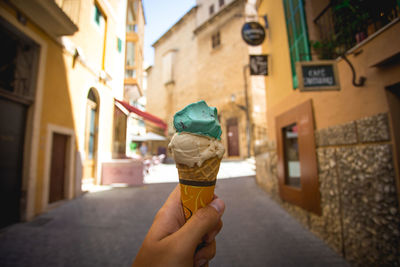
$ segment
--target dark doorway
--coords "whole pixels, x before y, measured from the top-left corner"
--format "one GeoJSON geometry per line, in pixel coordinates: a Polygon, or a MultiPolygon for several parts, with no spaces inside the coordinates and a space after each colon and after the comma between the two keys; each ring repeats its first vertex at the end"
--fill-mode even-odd
{"type": "Polygon", "coordinates": [[[22,194],[22,180],[25,136],[28,107],[34,102],[35,90],[39,52],[39,46],[24,34],[18,30],[4,19],[0,18],[0,128],[0,207],[2,213],[0,217],[0,227],[4,227],[20,220],[21,211],[26,209],[25,204],[21,208],[21,202],[26,204],[25,194],[22,194]]]}
{"type": "Polygon", "coordinates": [[[228,156],[238,156],[240,155],[239,150],[239,140],[238,125],[237,118],[232,118],[227,120],[227,130],[228,150],[228,156]]]}
{"type": "Polygon", "coordinates": [[[400,82],[387,87],[386,88],[386,92],[389,106],[390,122],[392,130],[393,141],[394,149],[394,153],[395,169],[397,173],[397,189],[399,201],[400,204],[400,82]]]}
{"type": "Polygon", "coordinates": [[[52,150],[51,159],[50,182],[49,203],[52,203],[61,200],[65,199],[65,185],[66,161],[68,136],[60,134],[54,133],[53,135],[52,150]]]}
{"type": "Polygon", "coordinates": [[[22,183],[23,155],[27,108],[25,105],[0,97],[0,207],[2,214],[0,217],[0,228],[19,221],[20,219],[20,203],[22,183]]]}

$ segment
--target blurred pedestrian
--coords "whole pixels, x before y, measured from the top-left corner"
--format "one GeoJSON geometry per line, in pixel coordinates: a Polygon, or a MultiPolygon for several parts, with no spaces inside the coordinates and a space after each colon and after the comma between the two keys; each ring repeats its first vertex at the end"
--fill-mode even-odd
{"type": "Polygon", "coordinates": [[[143,142],[140,147],[140,152],[143,157],[145,157],[147,154],[148,150],[146,142],[143,142]]]}
{"type": "Polygon", "coordinates": [[[178,185],[170,195],[156,215],[152,225],[147,234],[137,255],[132,267],[152,266],[175,267],[180,267],[207,266],[207,263],[215,256],[216,250],[216,245],[215,238],[223,226],[221,218],[225,209],[225,205],[223,201],[216,196],[209,205],[199,210],[185,223],[183,211],[181,204],[180,189],[178,185]]]}

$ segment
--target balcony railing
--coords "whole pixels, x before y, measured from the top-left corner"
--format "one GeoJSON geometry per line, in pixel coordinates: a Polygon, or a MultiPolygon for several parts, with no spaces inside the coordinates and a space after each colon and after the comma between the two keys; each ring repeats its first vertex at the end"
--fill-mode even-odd
{"type": "Polygon", "coordinates": [[[320,59],[332,59],[337,57],[364,40],[371,35],[398,17],[400,13],[400,0],[395,0],[332,0],[330,4],[314,19],[314,23],[319,27],[320,39],[317,41],[311,41],[311,44],[320,59]]]}

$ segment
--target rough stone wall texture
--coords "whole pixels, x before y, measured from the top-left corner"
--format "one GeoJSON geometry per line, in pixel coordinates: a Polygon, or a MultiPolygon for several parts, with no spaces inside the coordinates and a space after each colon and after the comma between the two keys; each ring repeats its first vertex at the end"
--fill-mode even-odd
{"type": "Polygon", "coordinates": [[[397,198],[395,183],[395,177],[392,156],[391,145],[387,144],[378,145],[337,148],[337,159],[340,181],[341,193],[344,246],[347,260],[360,266],[369,266],[378,263],[382,266],[400,265],[400,219],[398,211],[397,198]]]}
{"type": "Polygon", "coordinates": [[[340,219],[341,215],[340,204],[339,177],[337,170],[337,165],[335,153],[335,148],[318,148],[317,153],[321,198],[322,216],[318,216],[310,213],[310,230],[322,239],[339,254],[343,256],[342,235],[341,236],[342,228],[340,219]]]}
{"type": "Polygon", "coordinates": [[[259,185],[264,188],[274,200],[279,200],[278,181],[276,178],[277,176],[277,155],[276,151],[267,151],[263,153],[256,156],[256,180],[259,185]]]}
{"type": "Polygon", "coordinates": [[[360,142],[371,142],[386,141],[390,140],[390,134],[388,117],[386,113],[382,113],[375,116],[364,118],[356,121],[358,133],[358,135],[360,142]]]}
{"type": "Polygon", "coordinates": [[[346,124],[335,126],[320,130],[315,133],[316,141],[316,145],[319,146],[346,145],[349,145],[357,143],[357,139],[356,126],[355,122],[351,122],[346,124]]]}
{"type": "Polygon", "coordinates": [[[318,216],[303,210],[297,206],[281,201],[279,197],[278,179],[276,169],[277,160],[276,153],[276,147],[272,146],[262,149],[263,153],[256,157],[258,183],[292,215],[298,219],[303,225],[326,242],[334,250],[354,266],[400,266],[400,218],[393,159],[392,146],[390,142],[390,132],[387,114],[383,113],[374,116],[316,131],[317,155],[321,198],[322,216],[318,216]]]}

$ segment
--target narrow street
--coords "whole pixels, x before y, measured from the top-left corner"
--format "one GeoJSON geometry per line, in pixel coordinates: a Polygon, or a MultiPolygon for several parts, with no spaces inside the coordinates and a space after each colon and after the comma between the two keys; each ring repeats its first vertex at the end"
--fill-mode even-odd
{"type": "MultiPolygon", "coordinates": [[[[158,184],[147,184],[140,187],[118,188],[87,194],[77,199],[67,202],[40,216],[31,222],[17,224],[3,230],[0,234],[0,267],[13,266],[130,266],[157,211],[177,183],[160,183],[158,184]]],[[[226,203],[226,211],[223,218],[224,222],[223,230],[217,238],[217,255],[209,266],[347,266],[345,262],[320,240],[304,228],[293,218],[268,197],[266,193],[255,184],[254,176],[240,178],[222,179],[218,181],[216,192],[226,203]]]]}

